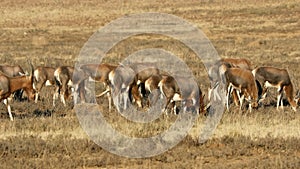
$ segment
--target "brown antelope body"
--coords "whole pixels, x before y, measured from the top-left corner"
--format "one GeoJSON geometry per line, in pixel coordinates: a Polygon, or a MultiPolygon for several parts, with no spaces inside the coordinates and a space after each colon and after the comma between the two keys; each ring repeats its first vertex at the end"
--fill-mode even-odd
{"type": "Polygon", "coordinates": [[[225,73],[226,82],[228,87],[226,88],[228,89],[227,96],[227,102],[226,100],[227,109],[229,109],[229,96],[233,89],[236,89],[237,93],[240,103],[240,109],[242,108],[243,100],[245,99],[250,102],[249,103],[249,108],[251,113],[252,107],[255,108],[259,107],[258,106],[257,100],[258,102],[258,90],[256,84],[255,79],[251,71],[239,68],[228,68],[225,73]]]}
{"type": "Polygon", "coordinates": [[[62,67],[58,67],[54,72],[54,76],[56,83],[56,88],[55,92],[53,96],[53,106],[55,106],[55,102],[60,95],[60,99],[62,103],[66,106],[66,101],[65,101],[71,94],[71,87],[73,86],[72,79],[74,68],[69,66],[60,66],[62,67]]]}
{"type": "MultiPolygon", "coordinates": [[[[14,66],[10,65],[0,65],[0,72],[1,72],[9,77],[14,77],[21,76],[25,75],[25,73],[23,69],[22,70],[21,66],[17,65],[14,66]]],[[[22,100],[22,93],[23,93],[22,89],[15,91],[13,95],[14,95],[14,99],[19,101],[22,100]]]]}
{"type": "Polygon", "coordinates": [[[297,104],[296,103],[293,98],[293,86],[291,81],[287,70],[285,69],[281,69],[273,67],[259,67],[255,69],[252,72],[256,79],[260,82],[261,86],[263,86],[262,97],[261,101],[262,100],[266,97],[267,91],[268,88],[273,87],[277,88],[278,93],[277,98],[277,110],[278,110],[280,105],[283,110],[283,92],[285,92],[286,97],[293,110],[296,111],[297,104]]]}
{"type": "Polygon", "coordinates": [[[41,89],[45,86],[53,86],[55,85],[55,81],[54,74],[55,68],[49,67],[38,66],[34,71],[34,75],[33,79],[34,79],[33,83],[33,87],[36,91],[35,99],[35,103],[37,103],[38,99],[41,89]]]}
{"type": "Polygon", "coordinates": [[[150,77],[155,75],[159,75],[160,73],[159,69],[152,63],[145,62],[147,63],[132,63],[130,66],[135,73],[134,81],[131,86],[130,89],[129,93],[131,94],[138,106],[139,107],[143,107],[142,97],[143,98],[147,97],[146,96],[145,81],[150,78],[150,77]]]}
{"type": "Polygon", "coordinates": [[[130,88],[134,82],[135,73],[133,69],[128,66],[123,65],[119,65],[116,69],[112,70],[109,74],[109,79],[111,86],[112,93],[115,106],[116,106],[118,111],[120,112],[122,106],[122,110],[126,110],[128,107],[129,96],[129,92],[130,88]],[[123,104],[123,106],[120,105],[123,104]]]}
{"type": "Polygon", "coordinates": [[[167,101],[167,102],[163,110],[167,115],[167,110],[169,106],[170,104],[172,109],[172,110],[176,115],[177,113],[175,101],[181,101],[183,105],[183,112],[190,111],[199,113],[199,109],[201,113],[204,109],[204,106],[202,93],[199,87],[198,86],[192,79],[184,77],[177,77],[175,78],[171,76],[167,76],[162,78],[158,85],[160,89],[160,92],[166,97],[167,101]]]}
{"type": "Polygon", "coordinates": [[[35,92],[33,88],[33,75],[32,77],[33,71],[33,66],[30,64],[32,70],[29,76],[24,75],[16,77],[8,77],[7,75],[1,74],[0,75],[0,101],[2,101],[3,100],[7,107],[7,109],[9,114],[10,120],[13,120],[13,117],[11,113],[11,108],[9,103],[8,98],[12,93],[18,90],[23,89],[26,93],[29,100],[34,100],[35,92]]]}
{"type": "MultiPolygon", "coordinates": [[[[220,82],[223,81],[225,71],[229,68],[239,68],[247,70],[251,70],[251,64],[249,60],[242,58],[222,58],[213,65],[209,70],[209,77],[213,85],[213,88],[209,88],[208,95],[208,99],[210,100],[213,93],[214,99],[215,99],[218,97],[220,101],[220,97],[218,93],[214,89],[220,86],[220,82]]],[[[233,88],[232,94],[234,103],[237,105],[239,104],[239,99],[237,95],[237,91],[234,89],[233,88]]]]}
{"type": "Polygon", "coordinates": [[[145,90],[148,95],[148,99],[147,103],[149,107],[150,106],[155,103],[156,103],[159,98],[160,94],[159,86],[158,85],[161,80],[162,80],[163,76],[161,75],[153,75],[149,77],[145,82],[145,90]]]}
{"type": "Polygon", "coordinates": [[[112,105],[111,96],[111,92],[109,79],[108,77],[110,72],[116,68],[117,66],[104,63],[102,64],[86,64],[81,66],[80,69],[92,79],[92,80],[103,83],[105,88],[105,91],[95,97],[100,97],[104,95],[105,94],[107,94],[108,101],[109,107],[109,111],[111,111],[111,103],[112,105]]]}

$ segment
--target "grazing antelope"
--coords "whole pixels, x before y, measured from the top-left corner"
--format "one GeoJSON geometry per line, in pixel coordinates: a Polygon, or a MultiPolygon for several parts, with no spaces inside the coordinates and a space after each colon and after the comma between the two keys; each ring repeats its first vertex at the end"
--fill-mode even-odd
{"type": "Polygon", "coordinates": [[[71,94],[69,90],[73,86],[72,79],[74,68],[69,66],[60,66],[62,67],[58,67],[54,72],[54,76],[56,83],[56,88],[55,92],[53,96],[53,106],[55,106],[55,102],[60,95],[60,99],[62,103],[66,106],[66,102],[65,101],[70,95],[71,94]]]}
{"type": "Polygon", "coordinates": [[[89,77],[85,72],[80,69],[79,70],[75,69],[73,73],[72,82],[73,86],[72,86],[74,90],[73,95],[74,93],[74,101],[75,103],[79,103],[79,98],[81,103],[85,103],[86,102],[85,93],[86,95],[85,86],[85,82],[89,77]]]}
{"type": "MultiPolygon", "coordinates": [[[[209,69],[209,71],[208,72],[210,80],[213,86],[213,88],[209,88],[208,95],[208,100],[210,100],[212,95],[212,93],[215,99],[218,98],[220,101],[220,97],[219,95],[216,91],[215,89],[220,86],[220,82],[221,82],[225,72],[228,68],[239,68],[249,70],[251,70],[251,64],[249,60],[242,58],[236,58],[238,59],[232,58],[223,58],[219,60],[209,69]]],[[[233,92],[232,90],[233,99],[235,104],[238,105],[238,98],[237,93],[234,88],[233,92]]],[[[223,84],[221,85],[226,85],[224,84],[223,84]]]]}
{"type": "Polygon", "coordinates": [[[112,70],[109,74],[109,79],[112,91],[113,99],[118,111],[120,112],[121,102],[122,100],[123,102],[123,109],[121,110],[126,110],[128,107],[129,95],[129,91],[134,81],[135,73],[133,69],[128,66],[123,65],[119,65],[116,69],[112,70]]]}
{"type": "Polygon", "coordinates": [[[134,70],[135,74],[136,73],[135,77],[135,81],[139,86],[142,82],[144,84],[145,82],[150,76],[155,75],[159,75],[160,73],[159,69],[152,63],[134,63],[129,66],[134,70]]]}
{"type": "Polygon", "coordinates": [[[147,102],[148,106],[150,106],[154,103],[156,103],[159,98],[160,92],[159,87],[158,85],[161,80],[162,80],[163,76],[161,75],[153,75],[149,77],[145,82],[145,88],[146,94],[147,92],[150,97],[150,94],[154,94],[153,95],[150,99],[149,97],[147,102]]]}
{"type": "Polygon", "coordinates": [[[204,110],[204,106],[202,93],[200,89],[197,84],[192,81],[191,79],[184,77],[177,77],[175,78],[171,76],[167,76],[162,78],[158,85],[160,89],[160,92],[166,97],[167,101],[167,102],[162,112],[165,112],[167,115],[167,110],[170,104],[172,105],[172,110],[176,115],[177,113],[175,101],[181,101],[184,107],[184,109],[183,107],[184,112],[189,111],[195,112],[196,111],[198,113],[203,111],[204,110]]]}
{"type": "Polygon", "coordinates": [[[250,112],[252,111],[252,107],[257,109],[258,105],[258,90],[256,84],[255,79],[251,71],[239,68],[228,68],[225,73],[226,82],[228,87],[227,97],[226,104],[228,110],[229,108],[229,96],[233,89],[236,89],[240,104],[240,109],[242,109],[242,105],[245,98],[249,103],[249,108],[250,112]]]}
{"type": "Polygon", "coordinates": [[[141,97],[143,98],[146,97],[145,82],[150,77],[154,75],[159,75],[160,73],[159,69],[152,63],[148,63],[148,62],[146,63],[132,63],[130,66],[135,73],[135,77],[129,92],[133,97],[138,106],[139,107],[143,107],[141,97]],[[141,96],[138,96],[138,94],[141,95],[141,96]],[[138,90],[139,89],[141,90],[138,90]]]}
{"type": "Polygon", "coordinates": [[[66,107],[66,103],[65,101],[71,94],[72,93],[74,97],[74,102],[77,104],[80,97],[81,101],[81,102],[85,102],[85,80],[88,79],[88,75],[84,72],[81,70],[77,70],[72,67],[68,66],[62,66],[57,68],[54,72],[54,76],[56,83],[56,90],[53,97],[53,106],[55,106],[56,99],[57,99],[60,94],[61,103],[62,102],[66,107]]]}
{"type": "MultiPolygon", "coordinates": [[[[25,73],[23,69],[18,65],[13,66],[9,65],[0,65],[0,72],[1,72],[8,76],[9,77],[15,77],[25,75],[25,73]]],[[[20,100],[18,101],[22,100],[22,93],[23,93],[22,89],[15,91],[14,94],[14,99],[16,100],[20,100]]]]}
{"type": "Polygon", "coordinates": [[[266,98],[267,90],[269,87],[273,87],[277,88],[278,93],[277,98],[277,110],[279,110],[279,106],[281,105],[282,110],[283,108],[283,92],[285,92],[286,97],[293,110],[296,111],[297,104],[296,103],[293,99],[293,86],[291,81],[287,70],[285,69],[281,69],[273,67],[259,67],[255,69],[252,72],[256,79],[260,82],[261,86],[263,86],[262,97],[260,101],[266,98]]]}
{"type": "Polygon", "coordinates": [[[93,80],[98,82],[102,82],[103,83],[106,90],[100,94],[95,97],[100,97],[104,95],[105,94],[107,94],[108,101],[109,107],[109,111],[111,111],[111,92],[109,79],[108,77],[109,73],[117,67],[116,65],[112,65],[103,63],[104,64],[86,64],[81,66],[80,69],[86,74],[93,80]]]}
{"type": "Polygon", "coordinates": [[[33,70],[34,70],[32,65],[30,62],[31,72],[29,76],[26,75],[14,77],[8,77],[7,75],[1,74],[0,75],[0,101],[2,101],[3,99],[5,106],[6,104],[9,115],[11,121],[13,121],[13,117],[11,113],[11,109],[10,105],[8,101],[8,97],[14,92],[20,89],[23,89],[26,93],[29,100],[34,100],[35,92],[33,88],[33,70]]]}
{"type": "Polygon", "coordinates": [[[34,71],[34,75],[33,79],[34,79],[33,83],[33,87],[36,91],[35,99],[35,103],[37,103],[38,99],[41,89],[45,86],[51,86],[55,85],[55,81],[54,74],[55,68],[49,67],[38,66],[34,71]]]}

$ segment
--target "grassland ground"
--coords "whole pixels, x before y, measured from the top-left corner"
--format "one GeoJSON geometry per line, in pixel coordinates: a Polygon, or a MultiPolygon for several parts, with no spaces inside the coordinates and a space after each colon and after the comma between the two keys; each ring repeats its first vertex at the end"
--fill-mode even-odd
{"type": "MultiPolygon", "coordinates": [[[[42,65],[56,67],[62,65],[74,65],[81,49],[93,33],[113,20],[126,15],[144,12],[159,12],[173,14],[186,20],[201,29],[211,41],[221,57],[248,58],[254,66],[274,66],[288,69],[295,89],[300,89],[300,76],[299,72],[300,54],[300,0],[281,1],[269,0],[244,2],[239,0],[204,0],[168,1],[162,2],[157,0],[151,1],[146,0],[140,1],[108,1],[104,0],[76,1],[71,0],[59,1],[15,0],[17,1],[2,0],[0,4],[1,11],[0,26],[0,63],[11,64],[20,64],[24,69],[29,70],[28,59],[32,61],[34,66],[42,65]]],[[[275,91],[271,90],[265,105],[252,113],[241,111],[234,107],[224,113],[220,123],[211,138],[205,144],[199,144],[197,140],[199,132],[206,117],[200,115],[187,137],[175,147],[160,155],[144,159],[133,159],[121,157],[110,153],[104,150],[92,141],[81,128],[73,108],[73,103],[69,100],[67,108],[59,104],[52,108],[52,100],[53,88],[47,87],[41,94],[41,100],[36,104],[24,102],[14,102],[12,106],[15,122],[10,122],[4,105],[0,106],[0,160],[1,168],[300,168],[300,116],[299,111],[293,112],[288,105],[281,111],[277,111],[273,104],[275,99],[275,91]]],[[[141,49],[153,47],[160,48],[170,51],[186,62],[193,73],[202,90],[206,93],[209,83],[206,71],[201,60],[194,56],[192,52],[179,42],[159,35],[139,35],[124,40],[109,51],[103,62],[117,63],[132,53],[141,49]]],[[[172,115],[168,122],[163,117],[151,124],[137,124],[127,121],[114,110],[109,114],[106,99],[100,97],[97,101],[101,110],[114,128],[130,136],[143,137],[165,130],[177,117],[172,115]]],[[[100,92],[103,86],[99,85],[96,92],[100,92]]]]}

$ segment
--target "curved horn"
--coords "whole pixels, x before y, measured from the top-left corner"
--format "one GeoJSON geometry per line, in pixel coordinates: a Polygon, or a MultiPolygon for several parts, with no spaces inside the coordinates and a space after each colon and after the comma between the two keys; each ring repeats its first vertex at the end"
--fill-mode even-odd
{"type": "Polygon", "coordinates": [[[34,73],[34,68],[30,60],[28,60],[29,66],[30,64],[30,70],[31,68],[29,76],[31,79],[33,83],[33,79],[34,75],[33,77],[34,73]]]}

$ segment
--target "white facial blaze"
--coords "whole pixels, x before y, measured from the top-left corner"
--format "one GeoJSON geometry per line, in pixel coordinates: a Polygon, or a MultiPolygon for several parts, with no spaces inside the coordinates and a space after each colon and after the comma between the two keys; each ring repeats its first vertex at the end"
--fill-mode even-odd
{"type": "Polygon", "coordinates": [[[196,99],[194,98],[192,98],[192,102],[194,106],[196,103],[196,99]]]}
{"type": "Polygon", "coordinates": [[[45,86],[49,86],[53,85],[48,79],[45,84],[45,86]]]}
{"type": "Polygon", "coordinates": [[[254,77],[255,77],[257,70],[258,69],[254,69],[253,71],[252,69],[252,73],[254,77]]]}
{"type": "Polygon", "coordinates": [[[182,99],[181,95],[177,93],[175,93],[172,100],[175,101],[181,101],[182,99]]]}
{"type": "Polygon", "coordinates": [[[89,76],[88,81],[93,82],[94,82],[96,81],[92,78],[90,77],[89,76]]]}
{"type": "Polygon", "coordinates": [[[31,84],[33,85],[33,89],[36,90],[36,88],[35,83],[31,84]]]}
{"type": "Polygon", "coordinates": [[[39,82],[39,71],[37,70],[34,71],[34,76],[37,82],[38,80],[39,82]]]}
{"type": "Polygon", "coordinates": [[[54,76],[59,83],[61,83],[60,76],[59,78],[60,71],[58,70],[60,69],[56,70],[55,69],[54,76]]]}
{"type": "Polygon", "coordinates": [[[73,86],[73,82],[70,80],[69,80],[67,85],[69,86],[73,86]]]}
{"type": "Polygon", "coordinates": [[[151,92],[150,84],[148,80],[146,80],[145,83],[145,89],[150,92],[151,92]]]}

